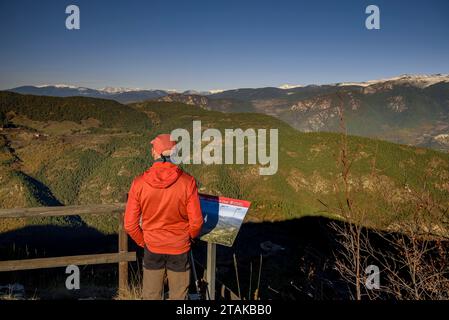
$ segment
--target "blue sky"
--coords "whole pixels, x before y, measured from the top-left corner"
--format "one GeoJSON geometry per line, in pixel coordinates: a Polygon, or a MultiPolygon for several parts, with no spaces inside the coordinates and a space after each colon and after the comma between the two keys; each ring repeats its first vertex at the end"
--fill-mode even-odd
{"type": "Polygon", "coordinates": [[[376,79],[407,73],[449,73],[449,0],[403,1],[397,0],[293,1],[175,0],[146,1],[70,0],[39,1],[0,0],[0,90],[27,84],[65,83],[96,88],[111,86],[169,89],[195,89],[199,90],[273,86],[284,84],[315,84],[376,79]],[[68,31],[65,27],[65,7],[71,4],[79,5],[81,13],[81,30],[68,31]],[[378,5],[381,12],[381,30],[366,30],[365,25],[365,7],[370,4],[378,5]]]}

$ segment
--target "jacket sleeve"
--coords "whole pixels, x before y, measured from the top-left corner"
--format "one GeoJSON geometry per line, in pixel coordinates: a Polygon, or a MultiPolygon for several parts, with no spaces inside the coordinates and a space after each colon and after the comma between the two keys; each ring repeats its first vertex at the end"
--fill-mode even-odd
{"type": "Polygon", "coordinates": [[[196,184],[195,179],[193,179],[189,189],[189,193],[190,195],[188,199],[186,207],[189,221],[189,232],[192,239],[197,237],[199,235],[204,222],[201,210],[198,192],[196,184]]]}
{"type": "Polygon", "coordinates": [[[130,236],[139,246],[144,247],[144,241],[143,232],[140,226],[141,210],[136,183],[137,182],[133,181],[128,196],[124,220],[124,227],[126,231],[130,236]]]}

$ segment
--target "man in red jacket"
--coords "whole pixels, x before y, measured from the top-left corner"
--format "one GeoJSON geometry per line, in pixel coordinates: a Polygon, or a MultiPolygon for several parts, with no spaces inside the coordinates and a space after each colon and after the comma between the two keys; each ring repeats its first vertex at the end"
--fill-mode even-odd
{"type": "Polygon", "coordinates": [[[151,141],[152,147],[152,155],[155,161],[152,167],[134,179],[129,192],[125,215],[125,229],[132,239],[140,246],[144,248],[143,298],[153,300],[162,299],[163,286],[165,275],[167,275],[169,287],[169,298],[176,300],[186,299],[190,280],[190,272],[189,253],[191,240],[199,235],[203,221],[196,183],[194,178],[183,171],[177,166],[171,162],[170,157],[176,142],[170,140],[170,134],[161,134],[151,141]]]}

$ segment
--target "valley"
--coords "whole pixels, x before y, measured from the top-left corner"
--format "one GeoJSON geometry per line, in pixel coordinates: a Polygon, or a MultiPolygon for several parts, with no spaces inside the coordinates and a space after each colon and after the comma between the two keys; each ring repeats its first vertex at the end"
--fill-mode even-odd
{"type": "MultiPolygon", "coordinates": [[[[176,102],[163,102],[153,101],[124,105],[111,101],[88,98],[52,98],[33,96],[26,96],[0,92],[1,110],[9,118],[9,125],[1,130],[2,144],[2,182],[0,202],[2,207],[21,207],[53,203],[70,204],[89,204],[118,202],[122,201],[132,179],[151,165],[148,143],[152,136],[160,132],[168,132],[177,128],[183,128],[192,133],[192,120],[202,120],[202,130],[212,127],[224,132],[225,128],[273,128],[279,130],[279,172],[272,176],[258,176],[259,165],[182,165],[197,178],[201,192],[247,199],[254,203],[248,218],[254,221],[274,221],[300,217],[306,215],[329,215],[320,202],[335,202],[339,180],[337,163],[340,134],[321,132],[300,133],[276,118],[256,113],[230,113],[226,114],[176,102]],[[36,182],[48,189],[48,196],[44,197],[36,187],[36,182]],[[115,119],[111,108],[117,108],[122,114],[115,119]],[[58,110],[59,114],[52,113],[46,121],[45,114],[49,114],[50,110],[58,110]],[[78,105],[91,106],[81,110],[78,105]]],[[[351,182],[357,196],[365,202],[376,201],[383,204],[382,212],[372,212],[371,224],[378,226],[387,226],[398,217],[388,215],[388,208],[408,200],[408,188],[419,193],[423,187],[421,183],[425,177],[431,182],[433,195],[444,198],[449,191],[448,177],[449,155],[423,148],[417,148],[354,136],[350,136],[349,141],[354,160],[351,182]]],[[[102,232],[110,229],[101,227],[102,232]]]]}

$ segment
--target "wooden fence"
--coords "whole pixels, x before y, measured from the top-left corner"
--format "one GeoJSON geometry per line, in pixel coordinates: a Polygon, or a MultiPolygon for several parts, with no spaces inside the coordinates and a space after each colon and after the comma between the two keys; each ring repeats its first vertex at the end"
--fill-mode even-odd
{"type": "Polygon", "coordinates": [[[119,292],[128,288],[128,263],[131,261],[136,261],[136,252],[128,252],[128,238],[124,226],[124,218],[125,204],[122,203],[118,204],[89,205],[75,206],[38,207],[28,208],[0,209],[0,218],[50,217],[51,216],[66,216],[88,214],[117,214],[119,218],[118,231],[118,253],[95,254],[46,258],[0,261],[0,271],[11,271],[37,269],[45,268],[62,267],[70,265],[87,265],[117,263],[119,264],[119,292]]]}

